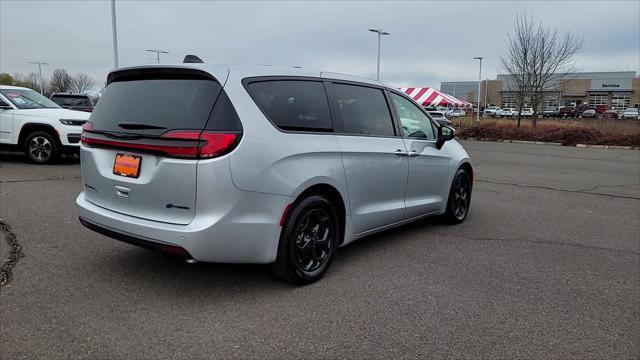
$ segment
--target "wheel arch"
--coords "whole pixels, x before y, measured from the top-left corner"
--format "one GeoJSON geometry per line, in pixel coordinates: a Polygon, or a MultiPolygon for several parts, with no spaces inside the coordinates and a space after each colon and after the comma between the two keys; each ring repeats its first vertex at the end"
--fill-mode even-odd
{"type": "Polygon", "coordinates": [[[60,144],[59,134],[57,130],[53,126],[49,124],[39,123],[25,123],[21,128],[19,135],[17,144],[19,147],[23,147],[26,140],[29,134],[35,131],[45,131],[51,134],[56,141],[60,144]]]}
{"type": "Polygon", "coordinates": [[[469,161],[465,161],[460,164],[458,168],[464,170],[469,174],[471,186],[473,186],[474,176],[473,168],[469,161]]]}
{"type": "Polygon", "coordinates": [[[347,206],[344,198],[338,189],[333,185],[326,183],[317,183],[307,187],[303,190],[295,197],[294,204],[298,202],[299,200],[312,195],[319,195],[328,199],[334,206],[338,213],[340,237],[339,236],[340,242],[338,245],[342,245],[345,239],[346,218],[347,212],[347,206]]]}

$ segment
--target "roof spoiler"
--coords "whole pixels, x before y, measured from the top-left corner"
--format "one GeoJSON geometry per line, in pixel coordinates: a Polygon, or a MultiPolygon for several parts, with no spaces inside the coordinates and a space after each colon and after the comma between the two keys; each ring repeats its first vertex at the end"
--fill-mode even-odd
{"type": "Polygon", "coordinates": [[[184,58],[183,63],[203,63],[203,62],[198,56],[194,55],[186,55],[184,58]]]}

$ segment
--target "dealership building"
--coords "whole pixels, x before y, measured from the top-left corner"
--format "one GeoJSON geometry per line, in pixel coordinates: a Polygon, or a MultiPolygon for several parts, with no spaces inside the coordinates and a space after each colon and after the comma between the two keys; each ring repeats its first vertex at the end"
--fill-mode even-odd
{"type": "MultiPolygon", "coordinates": [[[[600,106],[605,106],[609,109],[621,110],[628,107],[640,107],[640,79],[634,71],[623,71],[619,72],[590,72],[574,73],[565,75],[553,83],[544,91],[545,95],[540,110],[546,107],[557,107],[571,105],[595,107],[600,106]]],[[[495,80],[483,80],[480,85],[480,106],[495,105],[503,107],[517,107],[516,100],[517,88],[512,80],[512,76],[507,74],[499,74],[495,80]]],[[[463,81],[461,82],[442,82],[439,90],[477,105],[478,81],[463,81]]]]}

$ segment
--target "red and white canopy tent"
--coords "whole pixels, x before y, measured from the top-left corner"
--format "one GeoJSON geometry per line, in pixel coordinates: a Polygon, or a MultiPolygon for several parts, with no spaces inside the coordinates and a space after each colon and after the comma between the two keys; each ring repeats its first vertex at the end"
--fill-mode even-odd
{"type": "Polygon", "coordinates": [[[400,90],[404,92],[415,100],[419,104],[423,106],[467,107],[472,107],[471,103],[458,99],[450,95],[429,87],[425,87],[419,88],[411,87],[409,88],[400,88],[400,90]]]}

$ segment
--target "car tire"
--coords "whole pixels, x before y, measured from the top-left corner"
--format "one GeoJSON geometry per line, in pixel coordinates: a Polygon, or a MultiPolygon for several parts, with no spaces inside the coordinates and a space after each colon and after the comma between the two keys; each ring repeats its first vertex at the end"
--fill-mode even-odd
{"type": "Polygon", "coordinates": [[[58,160],[61,146],[55,137],[50,133],[46,131],[34,131],[27,136],[24,145],[24,151],[32,162],[39,164],[51,164],[58,160]]]}
{"type": "Polygon", "coordinates": [[[276,277],[297,285],[305,285],[320,280],[328,270],[337,249],[341,235],[338,216],[335,208],[329,200],[322,196],[312,195],[303,198],[295,202],[289,211],[282,228],[276,261],[271,266],[271,271],[276,277]]]}
{"type": "Polygon", "coordinates": [[[459,169],[454,176],[450,189],[446,210],[444,217],[445,221],[451,224],[458,224],[464,222],[468,214],[470,205],[472,188],[471,180],[469,174],[463,169],[459,169]]]}

